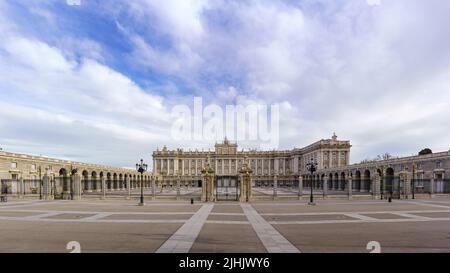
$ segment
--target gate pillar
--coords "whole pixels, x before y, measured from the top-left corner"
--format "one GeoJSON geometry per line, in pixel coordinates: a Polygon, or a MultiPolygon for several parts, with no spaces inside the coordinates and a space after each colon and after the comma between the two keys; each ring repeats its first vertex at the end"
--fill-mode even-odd
{"type": "Polygon", "coordinates": [[[77,173],[76,172],[72,175],[71,179],[72,177],[73,188],[70,190],[74,191],[72,193],[72,199],[75,200],[80,200],[81,198],[81,176],[77,173]]]}
{"type": "Polygon", "coordinates": [[[372,178],[373,184],[372,182],[373,189],[372,191],[373,195],[373,199],[377,200],[380,199],[380,193],[381,183],[381,179],[380,175],[376,172],[373,176],[373,180],[372,178]]]}
{"type": "Polygon", "coordinates": [[[300,175],[299,174],[298,181],[299,185],[298,192],[298,199],[300,200],[302,199],[303,191],[303,177],[300,175]]]}
{"type": "Polygon", "coordinates": [[[245,162],[239,171],[241,177],[240,186],[240,192],[239,201],[242,202],[249,202],[251,199],[251,177],[252,171],[251,169],[246,162],[245,162]]]}
{"type": "Polygon", "coordinates": [[[412,189],[411,184],[413,180],[412,179],[412,174],[409,172],[406,173],[405,189],[406,199],[410,198],[410,197],[412,194],[412,189]]]}
{"type": "Polygon", "coordinates": [[[353,197],[352,196],[353,185],[352,176],[351,177],[349,174],[347,183],[348,185],[348,198],[350,201],[353,197]]]}
{"type": "Polygon", "coordinates": [[[43,176],[42,181],[43,185],[42,192],[44,201],[45,200],[50,200],[52,199],[51,194],[51,187],[50,178],[47,173],[43,176]]]}
{"type": "Polygon", "coordinates": [[[201,201],[204,202],[215,202],[214,185],[214,171],[210,166],[209,159],[208,162],[201,172],[202,174],[202,192],[201,201]]]}
{"type": "Polygon", "coordinates": [[[129,200],[131,199],[131,179],[129,175],[128,174],[125,178],[125,180],[127,191],[127,195],[126,199],[129,200]]]}
{"type": "Polygon", "coordinates": [[[277,197],[278,183],[278,178],[276,174],[275,173],[273,180],[273,194],[272,198],[274,201],[277,197]]]}

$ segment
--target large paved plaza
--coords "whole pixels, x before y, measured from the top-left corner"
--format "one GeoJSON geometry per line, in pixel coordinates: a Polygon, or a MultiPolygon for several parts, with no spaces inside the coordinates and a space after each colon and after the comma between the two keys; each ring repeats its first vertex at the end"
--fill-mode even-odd
{"type": "Polygon", "coordinates": [[[144,207],[137,206],[137,200],[112,200],[54,201],[18,200],[0,204],[0,252],[70,252],[66,248],[67,242],[76,241],[80,243],[82,252],[222,252],[370,252],[366,248],[368,242],[375,241],[380,243],[382,252],[450,252],[450,198],[435,198],[420,200],[394,200],[392,204],[384,200],[360,201],[319,200],[316,206],[308,206],[306,201],[274,201],[243,203],[232,202],[216,203],[196,203],[192,205],[185,201],[148,201],[144,207]]]}

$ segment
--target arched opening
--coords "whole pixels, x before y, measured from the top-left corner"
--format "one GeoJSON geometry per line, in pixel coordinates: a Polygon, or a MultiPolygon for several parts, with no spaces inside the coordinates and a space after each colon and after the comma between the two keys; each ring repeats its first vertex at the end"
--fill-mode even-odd
{"type": "Polygon", "coordinates": [[[113,176],[113,189],[116,190],[118,189],[118,177],[116,173],[114,173],[113,176]]]}
{"type": "Polygon", "coordinates": [[[386,170],[386,174],[384,179],[385,181],[384,186],[384,190],[386,194],[390,194],[392,197],[392,195],[394,192],[394,172],[393,168],[387,168],[386,170]]]}
{"type": "Polygon", "coordinates": [[[111,174],[109,173],[107,173],[106,178],[107,190],[111,190],[112,186],[111,174]]]}
{"type": "Polygon", "coordinates": [[[62,190],[65,192],[69,191],[69,183],[67,175],[67,170],[65,168],[61,168],[59,172],[59,183],[61,187],[62,185],[62,190]]]}
{"type": "Polygon", "coordinates": [[[83,190],[86,191],[90,190],[89,189],[89,179],[88,175],[89,177],[88,171],[84,170],[82,173],[82,181],[81,181],[83,186],[83,190]]]}
{"type": "Polygon", "coordinates": [[[127,181],[128,177],[128,174],[124,174],[123,179],[124,189],[128,189],[127,181]]]}
{"type": "Polygon", "coordinates": [[[103,184],[104,178],[104,174],[102,170],[99,174],[100,186],[101,191],[106,190],[104,189],[105,185],[103,184]]]}
{"type": "Polygon", "coordinates": [[[97,173],[94,171],[92,171],[91,176],[92,186],[93,190],[97,190],[97,173]]]}
{"type": "Polygon", "coordinates": [[[124,188],[124,183],[123,174],[119,174],[118,176],[119,182],[119,189],[123,190],[124,188]]]}
{"type": "Polygon", "coordinates": [[[346,180],[346,176],[344,172],[342,172],[340,178],[341,176],[340,181],[341,181],[340,185],[340,189],[343,191],[345,190],[347,182],[346,180]]]}
{"type": "Polygon", "coordinates": [[[359,191],[357,192],[361,191],[361,173],[358,169],[355,173],[355,176],[353,182],[353,190],[355,191],[359,191]]]}
{"type": "Polygon", "coordinates": [[[338,173],[335,173],[334,178],[334,188],[335,190],[339,190],[339,177],[338,173]]]}
{"type": "Polygon", "coordinates": [[[330,173],[328,176],[328,190],[332,190],[333,188],[333,175],[330,173]]]}
{"type": "Polygon", "coordinates": [[[363,187],[363,191],[368,192],[372,192],[371,188],[372,183],[371,182],[371,178],[370,176],[371,174],[369,170],[365,170],[364,175],[362,181],[363,187]]]}

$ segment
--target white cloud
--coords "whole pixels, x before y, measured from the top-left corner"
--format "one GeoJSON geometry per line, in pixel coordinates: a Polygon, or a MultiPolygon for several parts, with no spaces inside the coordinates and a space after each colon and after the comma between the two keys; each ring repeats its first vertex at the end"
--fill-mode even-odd
{"type": "MultiPolygon", "coordinates": [[[[112,148],[116,153],[122,144],[129,141],[127,157],[132,157],[130,146],[145,144],[148,153],[156,146],[166,143],[170,146],[209,147],[208,143],[177,143],[167,138],[170,121],[167,117],[169,105],[181,102],[191,102],[193,93],[203,95],[206,103],[281,103],[280,148],[299,147],[330,136],[335,130],[339,137],[351,140],[354,144],[352,160],[356,161],[385,152],[396,154],[410,154],[425,146],[438,150],[447,150],[450,137],[449,109],[450,42],[448,32],[450,4],[446,1],[395,0],[382,2],[378,5],[369,5],[366,0],[344,1],[309,1],[293,4],[280,1],[157,1],[133,0],[106,9],[133,47],[128,54],[130,67],[138,66],[140,70],[156,73],[168,82],[162,95],[142,88],[125,75],[103,64],[103,60],[108,57],[102,45],[88,39],[81,43],[62,37],[56,47],[22,35],[5,16],[0,16],[0,29],[4,54],[0,53],[0,91],[16,92],[8,102],[15,105],[28,104],[26,113],[33,113],[37,107],[49,115],[59,114],[62,120],[50,121],[37,115],[43,126],[55,122],[65,129],[64,118],[85,128],[77,142],[97,140],[95,144],[86,144],[86,149],[112,148]],[[101,142],[105,139],[113,139],[115,148],[101,142]],[[131,13],[132,21],[128,21],[120,15],[131,13]],[[76,53],[85,57],[80,61],[75,58],[76,53]],[[193,92],[181,94],[185,87],[193,92]],[[28,97],[26,103],[19,100],[28,97]]],[[[52,17],[44,9],[34,10],[48,19],[52,17]]],[[[65,135],[69,139],[75,139],[72,132],[65,135]]],[[[3,121],[3,129],[13,125],[3,121]]],[[[0,9],[5,10],[5,4],[0,3],[0,9]]],[[[18,142],[26,139],[18,137],[18,142]]],[[[12,121],[14,116],[8,112],[12,121]]]]}

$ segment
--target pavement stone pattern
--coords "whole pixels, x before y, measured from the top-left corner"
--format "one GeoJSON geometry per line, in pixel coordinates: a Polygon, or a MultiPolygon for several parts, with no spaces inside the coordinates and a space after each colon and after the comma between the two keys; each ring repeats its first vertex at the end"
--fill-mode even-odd
{"type": "Polygon", "coordinates": [[[214,205],[212,204],[205,204],[178,230],[155,252],[160,253],[185,253],[189,252],[189,251],[207,219],[214,205]]]}
{"type": "Polygon", "coordinates": [[[437,197],[432,199],[398,200],[389,203],[385,200],[321,200],[314,206],[308,206],[306,200],[258,201],[247,203],[232,202],[198,203],[192,205],[186,201],[148,201],[145,206],[138,206],[136,200],[93,200],[67,201],[11,200],[7,203],[0,203],[0,252],[68,252],[65,247],[69,241],[79,241],[82,247],[82,252],[185,252],[259,253],[270,252],[356,252],[367,253],[366,244],[370,241],[379,241],[383,252],[450,252],[450,197],[437,197]]]}
{"type": "Polygon", "coordinates": [[[269,253],[299,253],[300,251],[294,246],[285,238],[262,217],[258,213],[252,206],[251,204],[240,204],[244,212],[255,231],[269,253]]]}

